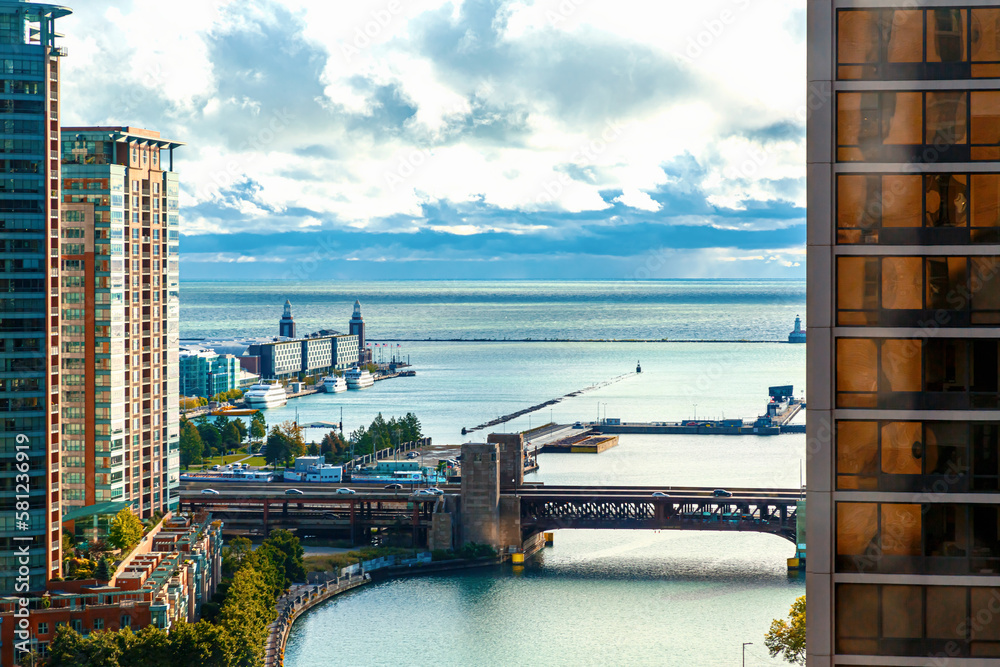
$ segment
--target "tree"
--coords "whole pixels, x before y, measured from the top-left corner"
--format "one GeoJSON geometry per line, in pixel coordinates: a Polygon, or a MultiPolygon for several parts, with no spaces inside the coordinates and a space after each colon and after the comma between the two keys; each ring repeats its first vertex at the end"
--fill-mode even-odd
{"type": "Polygon", "coordinates": [[[113,571],[107,558],[101,558],[94,573],[94,577],[99,581],[109,581],[113,575],[113,571]]]}
{"type": "Polygon", "coordinates": [[[295,421],[287,420],[280,424],[280,428],[286,437],[289,445],[291,457],[295,457],[304,456],[306,452],[306,445],[303,430],[295,421]]]}
{"type": "Polygon", "coordinates": [[[273,547],[282,554],[281,563],[274,563],[284,574],[285,588],[296,582],[305,582],[306,576],[303,559],[304,551],[299,539],[289,531],[284,529],[279,529],[271,532],[269,536],[264,542],[262,546],[268,545],[273,547]]]}
{"type": "Polygon", "coordinates": [[[244,561],[252,549],[251,541],[247,538],[238,536],[233,538],[222,550],[222,559],[223,575],[232,575],[242,566],[244,561]]]}
{"type": "Polygon", "coordinates": [[[84,639],[79,633],[67,625],[61,625],[56,628],[55,635],[49,646],[47,667],[75,667],[92,664],[86,645],[89,641],[84,639]]]}
{"type": "Polygon", "coordinates": [[[286,437],[279,427],[275,426],[271,430],[267,438],[267,448],[265,456],[265,460],[276,467],[280,463],[285,463],[288,459],[290,452],[290,446],[286,437]]]}
{"type": "Polygon", "coordinates": [[[219,616],[219,624],[232,639],[234,658],[231,664],[237,667],[255,667],[262,662],[269,624],[277,617],[274,607],[275,597],[263,574],[251,566],[244,566],[234,575],[233,582],[219,616]]]}
{"type": "Polygon", "coordinates": [[[187,420],[182,420],[180,426],[180,438],[179,442],[180,462],[186,469],[191,464],[201,463],[204,445],[200,433],[193,423],[187,420]]]}
{"type": "Polygon", "coordinates": [[[224,414],[221,414],[215,417],[214,424],[215,428],[221,433],[224,433],[226,428],[230,422],[229,417],[224,414]]]}
{"type": "Polygon", "coordinates": [[[233,655],[230,638],[223,627],[203,621],[196,623],[178,623],[172,626],[169,634],[171,665],[196,665],[200,667],[229,667],[232,663],[233,655]]]}
{"type": "Polygon", "coordinates": [[[235,426],[239,434],[238,442],[242,443],[247,438],[248,430],[246,425],[242,419],[234,419],[231,423],[235,426]]]}
{"type": "Polygon", "coordinates": [[[327,457],[328,461],[334,456],[342,454],[346,449],[346,444],[334,431],[330,431],[323,436],[320,443],[320,454],[325,455],[332,455],[327,457]]]}
{"type": "Polygon", "coordinates": [[[765,637],[765,644],[771,656],[776,657],[780,655],[787,662],[798,665],[806,665],[806,599],[804,595],[795,600],[788,615],[789,622],[779,619],[773,620],[770,629],[765,637]]]}
{"type": "Polygon", "coordinates": [[[234,449],[238,447],[241,439],[239,430],[234,421],[229,421],[222,432],[222,440],[225,451],[226,450],[234,449]]]}
{"type": "Polygon", "coordinates": [[[318,456],[320,453],[319,446],[314,442],[309,444],[307,448],[307,452],[309,456],[318,456]]]}
{"type": "Polygon", "coordinates": [[[116,548],[120,548],[124,552],[130,551],[141,539],[143,535],[143,526],[141,520],[133,514],[129,507],[125,507],[113,518],[109,531],[109,543],[116,548]]]}
{"type": "Polygon", "coordinates": [[[251,415],[250,435],[257,441],[263,440],[267,435],[267,430],[266,419],[261,411],[258,410],[251,415]]]}
{"type": "Polygon", "coordinates": [[[196,427],[204,445],[204,454],[211,456],[218,451],[221,444],[221,435],[217,428],[206,421],[196,427]]]}

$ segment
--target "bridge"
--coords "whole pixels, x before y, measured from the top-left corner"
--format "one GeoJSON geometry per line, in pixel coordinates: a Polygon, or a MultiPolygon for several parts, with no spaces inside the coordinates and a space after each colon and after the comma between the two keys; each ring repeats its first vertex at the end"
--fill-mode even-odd
{"type": "Polygon", "coordinates": [[[206,509],[225,522],[227,531],[266,535],[269,530],[280,527],[311,535],[330,534],[349,538],[355,543],[364,542],[372,531],[408,535],[412,546],[449,549],[468,543],[490,544],[502,551],[531,553],[544,545],[544,533],[560,529],[652,529],[728,531],[770,533],[794,543],[798,567],[805,555],[804,500],[800,489],[731,488],[724,491],[705,487],[550,486],[523,482],[524,443],[521,434],[490,434],[488,444],[463,444],[461,485],[446,485],[442,496],[414,495],[408,490],[389,490],[353,485],[354,494],[336,491],[345,485],[297,484],[307,490],[299,495],[286,493],[288,484],[236,482],[217,492],[205,492],[206,483],[185,482],[180,492],[180,509],[206,509]]]}

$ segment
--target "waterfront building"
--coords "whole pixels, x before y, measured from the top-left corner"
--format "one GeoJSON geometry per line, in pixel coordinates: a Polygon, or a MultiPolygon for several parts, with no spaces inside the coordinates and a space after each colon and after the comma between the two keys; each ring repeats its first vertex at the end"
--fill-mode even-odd
{"type": "Polygon", "coordinates": [[[290,301],[286,300],[284,307],[283,315],[279,322],[279,337],[288,338],[295,338],[295,323],[291,311],[291,306],[290,301]]]}
{"type": "Polygon", "coordinates": [[[179,392],[181,396],[210,398],[221,392],[227,392],[239,387],[242,372],[235,356],[227,354],[221,356],[210,350],[195,348],[181,348],[179,355],[179,392]]]}
{"type": "Polygon", "coordinates": [[[321,482],[340,483],[343,478],[343,467],[325,463],[325,456],[304,456],[295,458],[294,468],[283,472],[284,481],[293,482],[321,482]]]}
{"type": "Polygon", "coordinates": [[[48,579],[61,573],[60,419],[60,262],[60,224],[59,179],[60,59],[67,52],[56,44],[55,20],[72,13],[65,7],[12,0],[0,0],[0,132],[3,140],[0,164],[0,290],[4,295],[0,328],[0,440],[0,479],[5,490],[0,507],[6,518],[0,529],[0,594],[13,592],[19,576],[25,577],[31,590],[42,589],[48,579]],[[15,457],[23,452],[29,456],[28,524],[25,528],[14,524],[15,501],[26,502],[15,494],[15,457]],[[27,563],[20,559],[22,546],[28,549],[27,563]]]}
{"type": "Polygon", "coordinates": [[[794,329],[788,336],[788,342],[796,344],[806,343],[806,332],[801,329],[801,318],[797,315],[795,319],[794,329]]]}
{"type": "Polygon", "coordinates": [[[67,127],[62,130],[62,341],[63,386],[62,391],[62,512],[109,501],[126,501],[142,519],[177,506],[172,491],[179,484],[178,197],[178,175],[172,171],[174,149],[183,144],[161,138],[159,132],[129,127],[67,127]]]}
{"type": "Polygon", "coordinates": [[[253,343],[248,346],[246,356],[258,358],[257,366],[258,372],[262,378],[287,380],[309,376],[320,377],[335,370],[344,370],[355,364],[358,357],[358,340],[356,336],[324,330],[299,339],[279,339],[253,343]]]}
{"type": "MultiPolygon", "coordinates": [[[[166,516],[119,565],[108,583],[93,579],[50,582],[44,595],[35,594],[24,596],[28,606],[28,648],[44,658],[59,626],[67,625],[84,635],[100,631],[116,631],[127,627],[136,632],[151,624],[168,631],[175,623],[196,621],[203,604],[211,600],[222,578],[222,522],[212,520],[208,514],[166,516]]],[[[0,602],[0,665],[15,665],[15,649],[19,602],[18,597],[1,597],[0,602]]]]}
{"type": "Polygon", "coordinates": [[[1000,619],[995,606],[1000,583],[1000,390],[1000,282],[1000,3],[909,2],[860,2],[810,2],[808,9],[808,249],[807,588],[809,665],[1000,665],[1000,619]]]}

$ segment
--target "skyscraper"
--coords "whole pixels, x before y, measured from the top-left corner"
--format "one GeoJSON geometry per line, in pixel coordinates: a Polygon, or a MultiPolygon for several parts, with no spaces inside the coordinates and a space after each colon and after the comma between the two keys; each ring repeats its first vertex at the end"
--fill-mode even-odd
{"type": "Polygon", "coordinates": [[[1000,5],[911,1],[894,6],[872,2],[809,2],[808,241],[808,543],[807,584],[809,665],[1000,665],[1000,367],[1000,38],[1000,5]]]}
{"type": "Polygon", "coordinates": [[[0,592],[11,593],[26,584],[30,590],[38,590],[61,569],[60,422],[59,376],[60,372],[59,251],[59,179],[60,57],[66,53],[56,45],[55,20],[72,12],[62,7],[11,0],[0,0],[0,129],[0,291],[4,294],[0,324],[0,477],[4,490],[0,499],[0,592]],[[26,464],[27,471],[17,469],[18,464],[26,464]]]}
{"type": "Polygon", "coordinates": [[[179,484],[179,437],[178,224],[178,175],[172,171],[173,150],[182,144],[161,138],[158,132],[128,127],[63,127],[62,147],[63,325],[63,513],[78,507],[92,507],[111,502],[129,503],[137,515],[145,518],[177,507],[171,492],[179,484]]]}

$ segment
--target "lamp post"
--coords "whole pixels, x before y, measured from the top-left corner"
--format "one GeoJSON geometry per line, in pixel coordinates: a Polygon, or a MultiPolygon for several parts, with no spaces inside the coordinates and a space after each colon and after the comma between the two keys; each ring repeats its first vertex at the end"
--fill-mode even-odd
{"type": "Polygon", "coordinates": [[[753,643],[751,642],[744,642],[742,645],[742,661],[743,667],[745,667],[745,647],[749,645],[753,645],[753,643]]]}

